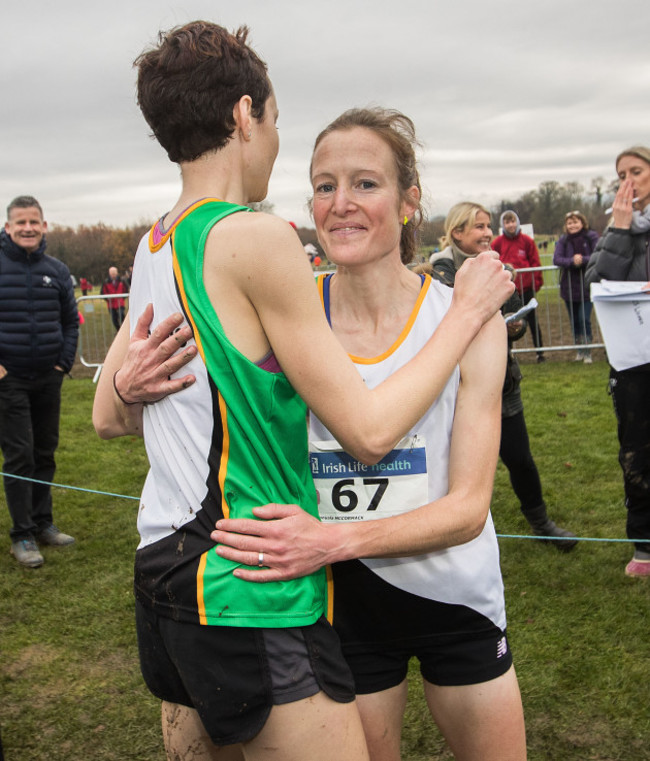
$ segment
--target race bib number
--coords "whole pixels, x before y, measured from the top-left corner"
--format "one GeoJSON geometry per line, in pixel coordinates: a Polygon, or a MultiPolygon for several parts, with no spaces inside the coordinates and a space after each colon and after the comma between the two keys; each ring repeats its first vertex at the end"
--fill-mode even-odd
{"type": "Polygon", "coordinates": [[[323,522],[372,520],[400,514],[425,504],[429,501],[425,443],[423,436],[416,435],[403,438],[394,450],[375,465],[365,465],[343,451],[337,441],[310,442],[310,460],[312,476],[318,493],[320,518],[323,522]]]}

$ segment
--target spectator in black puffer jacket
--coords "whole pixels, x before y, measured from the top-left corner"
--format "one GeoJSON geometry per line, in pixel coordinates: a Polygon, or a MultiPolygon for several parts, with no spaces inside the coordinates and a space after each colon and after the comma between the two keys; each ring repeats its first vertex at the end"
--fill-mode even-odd
{"type": "Polygon", "coordinates": [[[35,480],[21,480],[4,475],[5,493],[13,524],[10,532],[12,553],[22,565],[33,568],[41,566],[44,561],[37,544],[59,546],[73,544],[74,538],[59,531],[53,522],[50,486],[55,470],[54,454],[58,444],[61,389],[64,374],[72,368],[77,347],[79,319],[69,270],[65,264],[45,254],[47,225],[39,202],[31,196],[20,196],[9,203],[4,231],[0,232],[0,444],[4,457],[4,473],[35,480]]]}
{"type": "MultiPolygon", "coordinates": [[[[625,568],[626,576],[650,578],[650,361],[620,371],[611,366],[609,387],[616,415],[619,443],[619,463],[622,468],[627,516],[626,530],[628,538],[634,541],[634,555],[625,568]]],[[[588,286],[601,280],[650,282],[650,147],[634,146],[622,152],[616,159],[616,170],[621,183],[613,204],[613,218],[598,243],[587,268],[585,279],[588,286]]]]}

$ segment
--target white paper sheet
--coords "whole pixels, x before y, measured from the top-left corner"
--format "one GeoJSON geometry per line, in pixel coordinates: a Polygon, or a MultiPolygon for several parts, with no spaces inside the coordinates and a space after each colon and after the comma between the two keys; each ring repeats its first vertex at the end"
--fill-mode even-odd
{"type": "Polygon", "coordinates": [[[529,302],[516,312],[506,317],[505,320],[506,324],[517,321],[526,315],[538,306],[537,300],[533,297],[529,302]]]}
{"type": "Polygon", "coordinates": [[[591,285],[591,296],[605,343],[609,362],[618,371],[627,369],[650,362],[650,283],[641,281],[602,281],[591,285]]]}

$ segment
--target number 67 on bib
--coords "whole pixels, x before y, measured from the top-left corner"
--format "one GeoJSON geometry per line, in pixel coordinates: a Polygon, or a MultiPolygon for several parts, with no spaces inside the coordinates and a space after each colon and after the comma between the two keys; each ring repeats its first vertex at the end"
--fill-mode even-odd
{"type": "Polygon", "coordinates": [[[391,517],[428,503],[428,480],[424,437],[418,435],[406,436],[388,455],[375,465],[365,465],[343,451],[337,441],[310,441],[310,460],[312,475],[319,499],[319,513],[322,521],[357,521],[391,517]]]}

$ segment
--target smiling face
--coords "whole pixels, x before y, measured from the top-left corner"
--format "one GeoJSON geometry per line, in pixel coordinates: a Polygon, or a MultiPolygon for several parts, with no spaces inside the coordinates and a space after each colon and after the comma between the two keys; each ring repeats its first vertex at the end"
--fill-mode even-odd
{"type": "Polygon", "coordinates": [[[566,227],[567,233],[571,234],[575,234],[582,230],[584,226],[581,219],[575,216],[569,216],[566,220],[566,227]]]}
{"type": "Polygon", "coordinates": [[[510,235],[514,235],[517,229],[517,220],[513,217],[503,221],[503,227],[510,235]]]}
{"type": "Polygon", "coordinates": [[[633,155],[623,155],[619,160],[616,167],[618,175],[621,180],[631,180],[634,190],[634,196],[638,198],[641,209],[647,204],[650,199],[650,164],[638,157],[633,155]]]}
{"type": "Polygon", "coordinates": [[[5,224],[5,232],[9,235],[13,242],[24,249],[29,253],[36,251],[39,247],[44,235],[47,230],[47,223],[43,220],[40,210],[35,207],[31,207],[23,208],[15,207],[10,210],[8,220],[5,224]]]}
{"type": "Polygon", "coordinates": [[[335,264],[347,266],[372,262],[387,256],[400,257],[400,239],[404,216],[410,218],[417,208],[412,199],[419,199],[417,188],[410,188],[407,199],[402,198],[398,188],[396,164],[389,145],[371,130],[363,126],[330,132],[318,145],[312,158],[313,216],[320,242],[330,260],[335,264]]]}
{"type": "Polygon", "coordinates": [[[492,235],[490,216],[486,213],[482,211],[478,211],[473,225],[466,224],[462,230],[457,229],[452,231],[452,237],[457,247],[466,254],[471,256],[475,256],[484,251],[490,250],[490,246],[492,235]]]}

